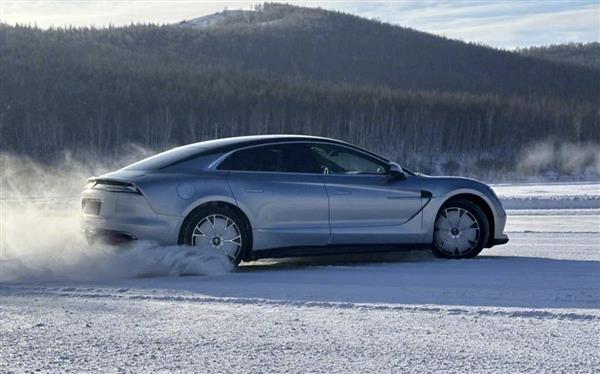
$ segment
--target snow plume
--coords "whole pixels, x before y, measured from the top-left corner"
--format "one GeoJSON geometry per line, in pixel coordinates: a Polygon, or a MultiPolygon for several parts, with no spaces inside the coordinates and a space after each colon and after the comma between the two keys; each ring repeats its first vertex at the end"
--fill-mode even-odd
{"type": "Polygon", "coordinates": [[[138,241],[127,247],[119,247],[102,244],[88,245],[80,231],[78,195],[88,176],[101,174],[146,156],[151,152],[141,148],[133,148],[133,152],[121,158],[119,162],[79,162],[66,155],[62,162],[54,166],[43,165],[26,158],[0,153],[0,282],[13,281],[23,282],[61,280],[90,280],[190,274],[212,274],[231,271],[231,266],[225,257],[219,253],[199,253],[192,248],[178,247],[161,247],[149,242],[138,241]]]}
{"type": "Polygon", "coordinates": [[[522,153],[518,165],[518,170],[521,174],[531,176],[552,176],[552,174],[567,175],[574,177],[591,178],[596,178],[600,177],[600,145],[595,143],[585,143],[581,144],[571,143],[563,143],[555,141],[546,141],[533,144],[522,153]]]}

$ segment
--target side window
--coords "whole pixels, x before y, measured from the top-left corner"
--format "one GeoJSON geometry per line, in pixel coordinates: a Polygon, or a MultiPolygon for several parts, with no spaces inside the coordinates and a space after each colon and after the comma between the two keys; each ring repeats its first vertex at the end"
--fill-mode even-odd
{"type": "Polygon", "coordinates": [[[360,152],[344,147],[326,144],[312,144],[311,148],[319,165],[322,172],[336,174],[385,174],[387,171],[387,165],[384,163],[360,152]]]}
{"type": "Polygon", "coordinates": [[[235,152],[223,161],[218,167],[219,170],[245,171],[282,172],[311,173],[321,173],[319,166],[306,145],[301,143],[293,144],[281,144],[261,146],[246,149],[235,152]]]}

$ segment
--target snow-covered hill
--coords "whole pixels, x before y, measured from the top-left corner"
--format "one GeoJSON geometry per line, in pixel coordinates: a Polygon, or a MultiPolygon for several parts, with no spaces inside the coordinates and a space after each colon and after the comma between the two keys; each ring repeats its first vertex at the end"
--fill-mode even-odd
{"type": "Polygon", "coordinates": [[[230,22],[239,22],[245,20],[249,20],[253,12],[249,10],[226,10],[221,12],[220,12],[180,22],[178,25],[183,27],[202,28],[207,28],[220,25],[226,24],[230,22]]]}

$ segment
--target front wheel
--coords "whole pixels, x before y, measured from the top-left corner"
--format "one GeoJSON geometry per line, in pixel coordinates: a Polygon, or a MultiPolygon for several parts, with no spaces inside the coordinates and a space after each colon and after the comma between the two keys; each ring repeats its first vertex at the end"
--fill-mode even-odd
{"type": "Polygon", "coordinates": [[[244,220],[237,212],[230,208],[222,206],[208,206],[196,210],[185,222],[182,233],[183,244],[197,247],[200,252],[215,251],[220,251],[235,265],[239,264],[250,244],[250,237],[249,230],[244,220]]]}
{"type": "Polygon", "coordinates": [[[461,199],[457,199],[445,204],[439,211],[435,221],[432,250],[437,257],[456,259],[465,258],[471,258],[477,256],[483,249],[488,240],[489,234],[489,223],[485,214],[480,207],[470,201],[461,199]]]}

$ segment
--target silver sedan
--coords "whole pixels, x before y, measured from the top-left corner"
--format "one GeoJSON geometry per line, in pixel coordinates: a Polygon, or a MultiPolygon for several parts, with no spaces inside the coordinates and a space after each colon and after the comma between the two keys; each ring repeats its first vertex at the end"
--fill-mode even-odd
{"type": "Polygon", "coordinates": [[[139,239],[154,241],[162,245],[186,245],[198,247],[199,251],[222,250],[235,264],[257,258],[391,250],[422,247],[430,248],[436,256],[447,258],[472,258],[486,248],[507,242],[508,238],[503,232],[507,215],[491,187],[475,180],[455,177],[431,177],[412,172],[378,155],[345,142],[327,138],[289,135],[270,135],[228,138],[196,143],[172,149],[102,176],[90,178],[81,196],[83,230],[90,241],[100,238],[116,243],[139,239]]]}

